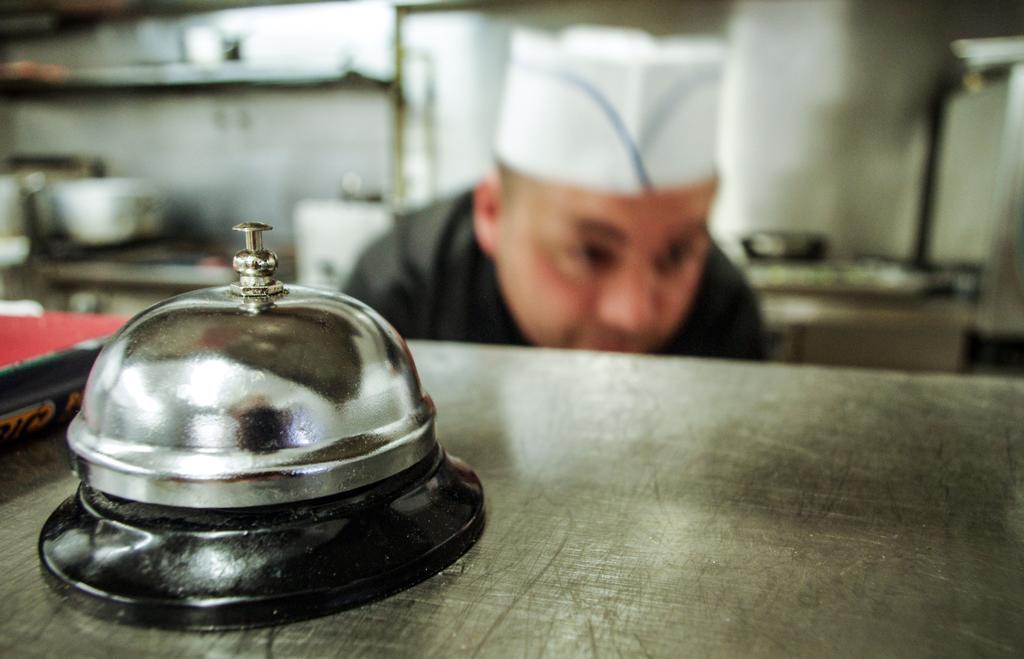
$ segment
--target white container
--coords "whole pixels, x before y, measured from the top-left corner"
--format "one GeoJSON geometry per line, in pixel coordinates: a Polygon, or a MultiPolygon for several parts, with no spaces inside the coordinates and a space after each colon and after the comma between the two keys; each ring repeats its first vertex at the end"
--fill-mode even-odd
{"type": "Polygon", "coordinates": [[[311,199],[299,202],[295,209],[296,251],[299,284],[340,290],[347,284],[358,260],[365,249],[393,225],[391,209],[383,203],[355,201],[321,200],[311,199]]]}
{"type": "Polygon", "coordinates": [[[183,37],[184,48],[187,61],[198,66],[207,67],[214,67],[223,62],[225,58],[226,45],[222,35],[216,28],[211,26],[198,25],[189,27],[184,30],[183,37]]]}
{"type": "Polygon", "coordinates": [[[157,236],[163,228],[163,201],[159,192],[149,183],[140,179],[118,178],[87,178],[60,182],[54,185],[51,190],[55,224],[77,243],[85,245],[108,245],[157,236]]]}

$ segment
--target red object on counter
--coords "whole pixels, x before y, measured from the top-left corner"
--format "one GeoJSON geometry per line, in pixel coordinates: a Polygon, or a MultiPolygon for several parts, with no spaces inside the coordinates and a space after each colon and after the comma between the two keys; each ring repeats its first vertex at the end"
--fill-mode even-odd
{"type": "Polygon", "coordinates": [[[40,316],[0,316],[0,448],[26,437],[42,434],[68,422],[80,408],[89,371],[103,344],[103,339],[117,331],[128,319],[124,316],[45,312],[40,316]]]}
{"type": "Polygon", "coordinates": [[[81,342],[111,335],[127,322],[129,316],[54,312],[46,312],[40,316],[0,316],[0,369],[33,358],[67,349],[81,342]]]}

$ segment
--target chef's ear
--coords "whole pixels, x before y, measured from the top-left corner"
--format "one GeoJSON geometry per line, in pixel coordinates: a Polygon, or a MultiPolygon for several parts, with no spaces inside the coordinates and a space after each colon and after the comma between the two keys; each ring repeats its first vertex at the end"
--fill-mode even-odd
{"type": "Polygon", "coordinates": [[[498,240],[499,227],[502,211],[502,200],[501,179],[496,171],[490,171],[477,185],[474,190],[473,205],[474,227],[476,239],[482,251],[490,257],[494,256],[498,240]]]}

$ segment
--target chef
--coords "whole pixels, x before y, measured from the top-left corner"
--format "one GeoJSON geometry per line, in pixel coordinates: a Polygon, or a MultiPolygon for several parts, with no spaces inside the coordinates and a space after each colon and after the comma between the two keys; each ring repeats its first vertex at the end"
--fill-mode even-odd
{"type": "Polygon", "coordinates": [[[404,217],[361,257],[347,291],[379,311],[407,338],[750,359],[764,356],[762,329],[756,298],[742,276],[710,238],[707,219],[718,187],[714,159],[723,49],[711,41],[659,41],[641,32],[580,26],[555,35],[528,31],[514,33],[495,147],[497,166],[472,191],[404,217]]]}

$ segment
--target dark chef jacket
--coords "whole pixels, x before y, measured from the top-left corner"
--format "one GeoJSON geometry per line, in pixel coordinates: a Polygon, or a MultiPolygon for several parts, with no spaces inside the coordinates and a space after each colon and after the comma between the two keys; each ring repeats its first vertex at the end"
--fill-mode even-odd
{"type": "MultiPolygon", "coordinates": [[[[496,344],[526,345],[501,296],[493,263],[480,249],[475,239],[472,217],[472,192],[397,219],[395,228],[369,247],[360,259],[346,292],[375,308],[407,339],[429,339],[496,344]]],[[[764,337],[756,298],[741,274],[717,246],[712,246],[691,313],[675,337],[661,352],[666,354],[751,359],[764,357],[764,337]]]]}

